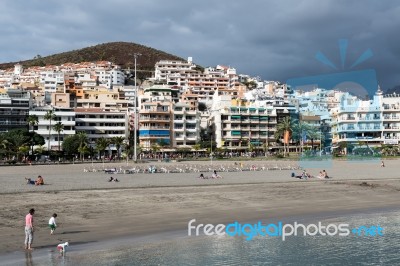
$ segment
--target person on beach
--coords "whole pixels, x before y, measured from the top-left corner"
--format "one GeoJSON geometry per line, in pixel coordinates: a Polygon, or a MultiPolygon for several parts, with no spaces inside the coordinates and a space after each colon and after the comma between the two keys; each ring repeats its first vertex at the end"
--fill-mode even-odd
{"type": "Polygon", "coordinates": [[[296,178],[299,179],[303,179],[308,180],[306,179],[313,177],[309,174],[308,174],[306,170],[302,170],[304,171],[299,175],[295,175],[295,173],[291,173],[293,174],[291,176],[296,178]]]}
{"type": "Polygon", "coordinates": [[[35,185],[35,181],[30,178],[25,177],[26,183],[30,185],[35,185]]]}
{"type": "Polygon", "coordinates": [[[320,171],[318,176],[317,177],[317,178],[322,179],[324,178],[324,175],[322,171],[320,171]]]}
{"type": "Polygon", "coordinates": [[[51,230],[50,234],[53,235],[54,232],[57,226],[56,221],[57,214],[55,212],[49,220],[49,227],[51,230]]]}
{"type": "Polygon", "coordinates": [[[329,177],[326,171],[324,169],[322,172],[322,177],[326,179],[329,179],[329,177]]]}
{"type": "Polygon", "coordinates": [[[214,170],[212,176],[212,178],[223,178],[219,175],[218,175],[216,170],[214,170]]]}
{"type": "Polygon", "coordinates": [[[25,249],[29,250],[33,250],[32,245],[34,233],[33,216],[35,212],[34,208],[30,209],[28,214],[26,215],[25,220],[25,249]]]}
{"type": "Polygon", "coordinates": [[[36,187],[37,186],[42,185],[44,185],[44,180],[42,176],[40,174],[35,182],[36,187]]]}
{"type": "Polygon", "coordinates": [[[381,167],[385,167],[384,161],[381,161],[381,167]]]}

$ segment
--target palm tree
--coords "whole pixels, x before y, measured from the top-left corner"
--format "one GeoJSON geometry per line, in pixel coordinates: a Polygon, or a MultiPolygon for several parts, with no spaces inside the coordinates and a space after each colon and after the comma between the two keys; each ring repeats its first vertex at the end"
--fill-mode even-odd
{"type": "Polygon", "coordinates": [[[29,115],[27,119],[28,125],[32,127],[32,131],[34,132],[34,126],[38,124],[38,116],[36,115],[29,115]]]}
{"type": "Polygon", "coordinates": [[[13,130],[15,131],[11,131],[7,132],[8,135],[7,139],[9,143],[8,147],[11,151],[12,152],[17,155],[17,158],[20,152],[20,148],[26,146],[28,146],[27,145],[29,141],[29,137],[25,135],[23,131],[19,130],[13,130]]]}
{"type": "Polygon", "coordinates": [[[322,134],[319,130],[319,128],[315,127],[310,127],[310,131],[308,132],[308,136],[311,140],[311,147],[313,151],[314,149],[314,140],[319,140],[321,145],[323,140],[323,136],[322,134]]]}
{"type": "MultiPolygon", "coordinates": [[[[284,157],[286,153],[286,144],[289,144],[290,138],[291,134],[292,136],[293,129],[292,131],[293,126],[291,122],[290,117],[286,117],[277,125],[277,129],[275,133],[275,137],[277,140],[282,139],[284,139],[283,143],[284,145],[284,157]]],[[[287,151],[289,152],[289,150],[287,147],[287,151]]]]}
{"type": "Polygon", "coordinates": [[[62,122],[60,122],[56,123],[53,127],[53,129],[57,132],[58,136],[58,151],[62,150],[61,149],[60,142],[60,134],[64,129],[64,124],[63,126],[62,122]]]}
{"type": "Polygon", "coordinates": [[[5,134],[3,133],[4,134],[0,134],[0,152],[6,154],[7,156],[8,150],[8,146],[10,143],[7,138],[5,134]]]}
{"type": "Polygon", "coordinates": [[[52,125],[52,121],[56,119],[56,115],[54,110],[48,110],[45,115],[44,118],[45,120],[49,120],[49,131],[48,148],[49,153],[50,151],[50,147],[51,135],[52,125]]]}
{"type": "MultiPolygon", "coordinates": [[[[27,119],[28,125],[32,127],[32,132],[36,132],[34,130],[34,126],[38,124],[38,116],[36,115],[29,115],[27,119]]],[[[31,146],[32,152],[32,156],[33,154],[33,148],[34,144],[32,140],[31,146]]]]}
{"type": "Polygon", "coordinates": [[[20,146],[18,149],[18,152],[23,155],[26,160],[26,156],[30,149],[29,146],[23,145],[24,146],[20,146]]]}
{"type": "Polygon", "coordinates": [[[117,150],[117,158],[120,159],[120,149],[123,144],[125,140],[125,138],[120,136],[116,137],[114,137],[111,139],[111,143],[115,145],[117,150]]]}
{"type": "MultiPolygon", "coordinates": [[[[96,148],[100,154],[100,156],[102,156],[102,152],[104,153],[107,148],[109,145],[109,140],[102,137],[102,138],[97,139],[96,142],[96,148]]],[[[103,157],[103,164],[104,162],[104,155],[103,157]]]]}
{"type": "Polygon", "coordinates": [[[80,154],[80,160],[83,160],[83,155],[85,150],[84,147],[87,146],[88,139],[87,136],[86,132],[81,131],[77,133],[79,144],[78,151],[80,154]]]}
{"type": "Polygon", "coordinates": [[[304,134],[308,137],[310,136],[310,132],[312,132],[313,131],[311,126],[304,122],[296,119],[297,120],[292,120],[292,128],[293,130],[292,139],[301,144],[302,142],[303,134],[304,134]]]}

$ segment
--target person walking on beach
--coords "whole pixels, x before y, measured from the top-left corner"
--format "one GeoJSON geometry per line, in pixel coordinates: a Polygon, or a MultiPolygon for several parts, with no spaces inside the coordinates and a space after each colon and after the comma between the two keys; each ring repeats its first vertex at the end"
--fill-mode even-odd
{"type": "Polygon", "coordinates": [[[33,250],[33,248],[31,247],[33,239],[34,232],[33,217],[35,211],[32,207],[32,209],[30,209],[28,214],[26,215],[25,220],[25,249],[29,250],[33,250]]]}
{"type": "Polygon", "coordinates": [[[384,161],[382,159],[381,163],[381,167],[385,167],[384,161]]]}
{"type": "Polygon", "coordinates": [[[49,220],[49,226],[51,230],[50,234],[53,235],[54,232],[57,226],[56,221],[57,214],[55,212],[49,220]]]}

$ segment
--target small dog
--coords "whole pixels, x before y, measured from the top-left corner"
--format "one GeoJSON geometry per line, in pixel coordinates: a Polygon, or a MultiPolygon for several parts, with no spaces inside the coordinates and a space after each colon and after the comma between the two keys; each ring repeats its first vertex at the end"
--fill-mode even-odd
{"type": "Polygon", "coordinates": [[[62,243],[57,246],[57,250],[58,249],[60,253],[62,253],[66,252],[66,247],[70,246],[69,245],[69,243],[67,242],[63,243],[62,243]]]}

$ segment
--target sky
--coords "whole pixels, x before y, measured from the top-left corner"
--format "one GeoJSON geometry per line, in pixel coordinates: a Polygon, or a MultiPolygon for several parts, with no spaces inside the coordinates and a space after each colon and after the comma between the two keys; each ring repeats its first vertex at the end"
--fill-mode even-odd
{"type": "Polygon", "coordinates": [[[31,59],[37,55],[45,56],[103,43],[121,41],[141,44],[185,58],[192,57],[195,63],[205,67],[209,66],[224,65],[236,68],[237,73],[260,77],[264,80],[275,80],[283,82],[293,78],[370,69],[376,70],[378,83],[384,90],[400,84],[400,1],[309,0],[305,1],[229,0],[167,0],[70,0],[66,1],[34,0],[2,0],[0,4],[0,62],[9,62],[31,59]],[[348,43],[343,67],[340,54],[339,40],[344,40],[348,43]],[[352,64],[368,49],[372,52],[368,59],[351,68],[352,64]],[[318,52],[323,53],[336,68],[318,61],[315,56],[318,52]]]}

